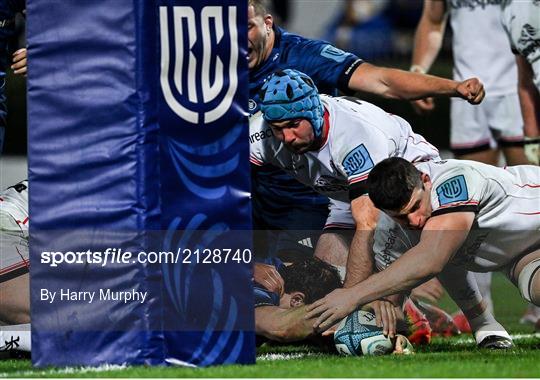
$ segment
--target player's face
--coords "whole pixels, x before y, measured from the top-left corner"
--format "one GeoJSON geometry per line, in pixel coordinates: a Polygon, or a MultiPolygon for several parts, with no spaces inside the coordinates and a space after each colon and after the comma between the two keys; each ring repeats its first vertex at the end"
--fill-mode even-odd
{"type": "Polygon", "coordinates": [[[270,123],[275,137],[284,143],[287,149],[297,154],[303,154],[310,150],[314,143],[315,137],[311,123],[305,119],[294,119],[270,123]]]}
{"type": "Polygon", "coordinates": [[[421,230],[424,226],[431,215],[432,210],[430,196],[431,183],[424,182],[422,187],[417,187],[414,191],[407,205],[398,212],[388,212],[392,217],[402,224],[410,228],[421,230]]]}
{"type": "Polygon", "coordinates": [[[270,41],[270,35],[272,28],[273,21],[271,16],[269,15],[264,16],[255,14],[254,6],[248,6],[248,67],[250,71],[263,63],[268,56],[272,48],[270,41]]]}

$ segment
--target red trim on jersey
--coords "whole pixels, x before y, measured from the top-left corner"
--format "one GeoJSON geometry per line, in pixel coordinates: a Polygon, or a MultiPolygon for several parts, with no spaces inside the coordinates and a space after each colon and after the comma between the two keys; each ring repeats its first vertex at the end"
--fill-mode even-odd
{"type": "Polygon", "coordinates": [[[330,132],[330,128],[329,113],[327,109],[325,108],[324,107],[325,111],[323,117],[324,121],[323,130],[323,134],[322,138],[321,147],[317,150],[320,151],[325,147],[328,142],[328,137],[330,132]],[[326,134],[324,134],[324,125],[327,125],[326,134]]]}
{"type": "Polygon", "coordinates": [[[524,138],[523,134],[518,136],[512,136],[504,137],[504,136],[499,138],[500,141],[505,141],[518,142],[523,140],[524,138]]]}
{"type": "Polygon", "coordinates": [[[528,187],[533,188],[540,188],[540,184],[525,184],[521,185],[517,184],[514,184],[514,185],[519,187],[522,188],[528,187]]]}
{"type": "Polygon", "coordinates": [[[414,139],[414,136],[408,136],[407,138],[408,140],[411,139],[413,144],[414,145],[418,145],[422,143],[427,145],[431,148],[438,152],[438,149],[434,146],[425,140],[421,140],[417,141],[414,139]]]}
{"type": "Polygon", "coordinates": [[[516,212],[516,214],[525,215],[531,215],[529,216],[536,215],[540,215],[540,211],[538,212],[534,212],[530,213],[524,212],[516,212]]]}
{"type": "Polygon", "coordinates": [[[472,148],[483,145],[490,142],[489,138],[475,142],[471,143],[459,143],[451,144],[451,148],[455,149],[456,147],[457,149],[464,148],[472,148]]]}
{"type": "Polygon", "coordinates": [[[465,205],[478,205],[479,203],[478,201],[470,200],[472,201],[468,201],[453,203],[448,205],[440,206],[437,210],[460,206],[465,205]]]}
{"type": "Polygon", "coordinates": [[[0,275],[2,275],[21,268],[25,267],[29,268],[29,265],[28,260],[24,260],[24,261],[14,264],[1,270],[0,271],[0,275]]]}
{"type": "Polygon", "coordinates": [[[351,184],[363,181],[367,179],[369,175],[369,173],[367,173],[351,180],[349,180],[349,184],[351,184]]]}
{"type": "Polygon", "coordinates": [[[250,162],[258,166],[263,166],[264,164],[263,162],[255,158],[250,156],[250,162]]]}
{"type": "Polygon", "coordinates": [[[19,224],[26,224],[28,222],[29,218],[27,217],[21,222],[20,220],[16,220],[16,223],[19,224]]]}

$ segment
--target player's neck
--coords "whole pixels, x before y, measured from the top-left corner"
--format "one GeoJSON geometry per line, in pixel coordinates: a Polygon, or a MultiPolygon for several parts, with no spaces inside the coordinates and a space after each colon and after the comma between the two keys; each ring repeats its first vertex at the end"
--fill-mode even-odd
{"type": "Polygon", "coordinates": [[[274,47],[275,41],[275,33],[273,29],[272,29],[269,34],[266,45],[266,49],[263,62],[266,62],[269,58],[271,54],[274,47]]]}

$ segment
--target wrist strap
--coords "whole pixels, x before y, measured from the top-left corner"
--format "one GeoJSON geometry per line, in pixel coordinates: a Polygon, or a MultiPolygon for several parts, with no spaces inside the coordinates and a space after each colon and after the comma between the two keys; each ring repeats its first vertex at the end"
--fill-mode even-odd
{"type": "Polygon", "coordinates": [[[427,72],[427,70],[423,67],[417,64],[413,64],[410,68],[409,71],[418,73],[422,74],[426,74],[427,72]]]}

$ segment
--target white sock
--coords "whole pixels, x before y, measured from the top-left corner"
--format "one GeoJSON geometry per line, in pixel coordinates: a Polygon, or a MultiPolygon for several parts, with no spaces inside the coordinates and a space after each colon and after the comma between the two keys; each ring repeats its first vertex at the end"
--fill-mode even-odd
{"type": "Polygon", "coordinates": [[[493,301],[491,296],[491,292],[492,272],[480,273],[475,272],[474,274],[478,285],[479,290],[482,296],[484,302],[486,303],[487,309],[491,314],[494,314],[493,301]]]}
{"type": "Polygon", "coordinates": [[[0,326],[0,351],[18,350],[22,351],[31,352],[31,331],[30,324],[21,324],[19,325],[14,325],[0,326]]]}
{"type": "Polygon", "coordinates": [[[487,309],[484,312],[476,317],[469,320],[470,327],[474,333],[477,344],[479,344],[487,337],[493,335],[504,337],[510,339],[511,338],[503,326],[497,322],[491,313],[487,309]]]}

